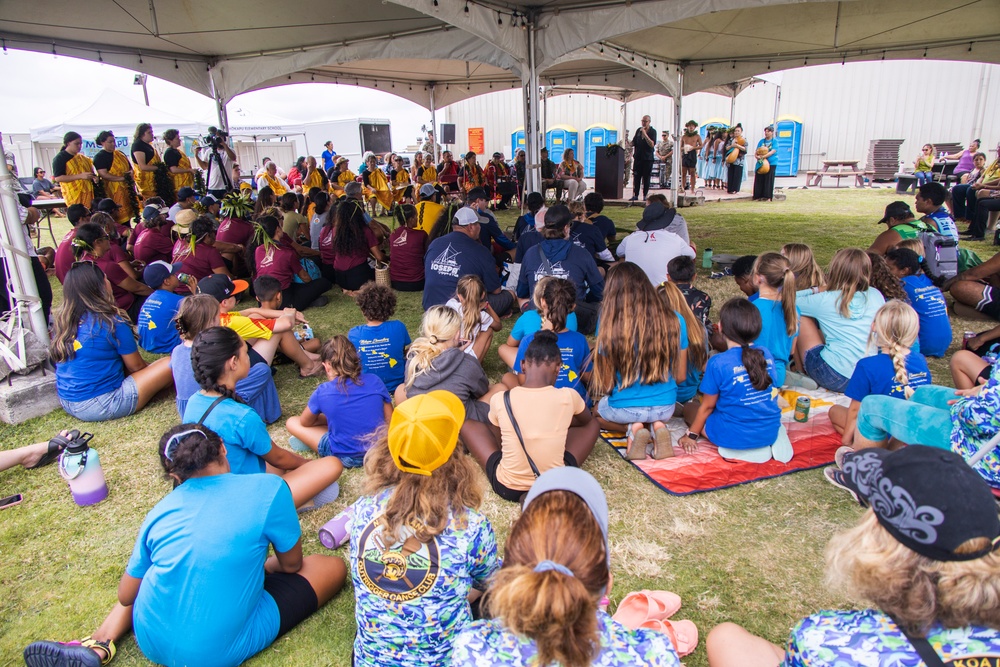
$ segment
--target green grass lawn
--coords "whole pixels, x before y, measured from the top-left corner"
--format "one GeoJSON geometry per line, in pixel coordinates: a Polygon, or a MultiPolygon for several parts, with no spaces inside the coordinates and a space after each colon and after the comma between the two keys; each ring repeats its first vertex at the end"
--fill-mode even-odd
{"type": "MultiPolygon", "coordinates": [[[[599,444],[585,466],[606,488],[610,507],[610,539],[616,603],[629,591],[645,588],[674,590],[684,601],[679,617],[696,621],[702,638],[698,651],[684,661],[689,665],[706,665],[703,639],[718,622],[735,621],[775,642],[783,642],[795,621],[814,610],[852,603],[823,585],[822,551],[830,535],[856,521],[862,512],[845,494],[824,483],[820,469],[685,498],[666,495],[606,446],[599,444]]],[[[161,433],[178,421],[172,393],[163,395],[134,417],[84,426],[60,411],[17,426],[0,425],[0,440],[6,448],[50,438],[59,428],[81,427],[94,433],[93,446],[99,451],[111,491],[108,500],[87,509],[75,506],[54,465],[33,473],[17,469],[0,473],[0,495],[23,492],[25,502],[0,514],[0,664],[18,664],[23,646],[36,639],[73,639],[90,634],[116,600],[116,587],[146,512],[171,489],[161,472],[155,447],[161,433]]],[[[898,198],[891,189],[823,191],[789,191],[787,202],[715,204],[683,210],[696,245],[722,253],[746,254],[778,249],[786,241],[810,243],[824,266],[839,247],[867,246],[882,228],[875,224],[887,203],[898,198]]],[[[349,665],[354,634],[353,599],[349,589],[250,663],[254,665],[349,665]]],[[[359,495],[363,472],[354,469],[343,476],[341,500],[302,517],[305,553],[328,553],[317,540],[316,529],[359,495]]],[[[353,302],[336,293],[327,307],[307,313],[316,334],[326,339],[362,321],[353,302]]],[[[298,380],[295,367],[281,366],[276,377],[285,417],[300,413],[318,380],[298,380]]],[[[484,507],[503,545],[517,508],[488,494],[484,507]]],[[[422,311],[419,294],[400,294],[397,314],[416,338],[422,311]]],[[[709,280],[704,271],[697,286],[713,295],[715,310],[738,292],[731,279],[709,280]]],[[[147,664],[131,636],[119,644],[118,666],[147,664]]],[[[641,208],[606,210],[621,231],[631,230],[641,215],[641,208]]],[[[947,360],[930,360],[936,383],[951,385],[947,360]]],[[[485,365],[491,380],[498,381],[504,368],[495,354],[490,354],[485,365]]],[[[957,344],[963,330],[985,330],[985,324],[954,320],[957,344]]],[[[285,446],[288,436],[281,421],[270,428],[274,441],[285,446]]],[[[987,244],[969,244],[985,258],[993,254],[987,244]]],[[[494,345],[506,339],[513,320],[507,320],[494,345]]],[[[513,223],[516,213],[500,213],[501,226],[513,223]]]]}

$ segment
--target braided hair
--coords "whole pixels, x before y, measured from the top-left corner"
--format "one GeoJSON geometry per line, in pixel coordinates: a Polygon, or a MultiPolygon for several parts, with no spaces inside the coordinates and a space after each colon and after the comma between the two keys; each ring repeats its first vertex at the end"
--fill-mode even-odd
{"type": "Polygon", "coordinates": [[[873,324],[871,337],[879,347],[885,349],[891,358],[895,372],[895,380],[902,388],[905,398],[909,399],[915,391],[909,384],[909,379],[906,367],[906,360],[919,333],[919,317],[914,309],[903,301],[893,300],[888,302],[877,311],[873,324]]]}
{"type": "Polygon", "coordinates": [[[762,349],[750,346],[760,335],[762,328],[762,319],[759,311],[748,299],[734,298],[725,303],[720,312],[721,329],[724,336],[741,347],[742,355],[741,360],[753,388],[759,391],[766,389],[773,383],[768,372],[766,358],[762,349]]]}
{"type": "Polygon", "coordinates": [[[240,355],[246,344],[238,334],[228,327],[215,326],[204,330],[195,336],[191,352],[191,360],[194,376],[202,390],[212,391],[239,402],[243,402],[234,391],[219,382],[225,371],[225,365],[231,359],[240,355]]]}

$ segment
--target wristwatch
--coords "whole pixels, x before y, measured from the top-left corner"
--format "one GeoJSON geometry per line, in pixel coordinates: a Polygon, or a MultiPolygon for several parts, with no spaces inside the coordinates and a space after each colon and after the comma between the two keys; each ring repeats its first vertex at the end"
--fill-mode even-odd
{"type": "Polygon", "coordinates": [[[686,437],[696,442],[699,438],[700,436],[701,435],[691,431],[686,432],[686,437]]]}

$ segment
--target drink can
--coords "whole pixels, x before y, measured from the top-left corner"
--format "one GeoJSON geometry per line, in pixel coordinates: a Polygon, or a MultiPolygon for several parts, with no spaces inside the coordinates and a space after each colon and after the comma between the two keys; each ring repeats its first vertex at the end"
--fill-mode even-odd
{"type": "Polygon", "coordinates": [[[794,420],[802,423],[807,422],[811,405],[811,401],[809,397],[801,396],[797,398],[795,405],[794,420]]]}
{"type": "Polygon", "coordinates": [[[978,335],[974,332],[969,331],[965,331],[963,335],[963,349],[969,350],[969,341],[974,338],[978,335]]]}

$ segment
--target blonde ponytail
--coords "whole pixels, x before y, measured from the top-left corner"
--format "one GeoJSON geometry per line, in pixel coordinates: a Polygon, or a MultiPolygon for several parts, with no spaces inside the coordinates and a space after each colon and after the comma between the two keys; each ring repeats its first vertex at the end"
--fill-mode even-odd
{"type": "Polygon", "coordinates": [[[432,366],[433,360],[450,347],[452,341],[459,332],[461,323],[459,315],[453,310],[445,306],[434,306],[425,312],[421,326],[421,336],[412,342],[408,355],[405,388],[411,387],[416,377],[428,371],[432,366]]]}
{"type": "Polygon", "coordinates": [[[903,387],[904,397],[908,399],[914,394],[914,389],[910,387],[908,373],[906,369],[906,359],[919,334],[919,318],[915,310],[907,304],[896,300],[885,303],[876,314],[873,325],[872,335],[877,345],[887,348],[895,371],[895,380],[903,387]]]}

